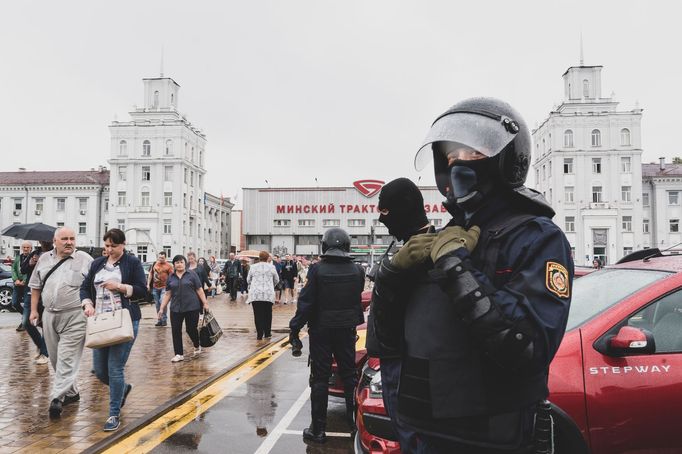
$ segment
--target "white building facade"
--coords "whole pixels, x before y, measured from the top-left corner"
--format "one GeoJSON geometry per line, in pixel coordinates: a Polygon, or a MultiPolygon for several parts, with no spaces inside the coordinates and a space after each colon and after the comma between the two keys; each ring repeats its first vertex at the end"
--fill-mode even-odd
{"type": "MultiPolygon", "coordinates": [[[[275,254],[317,255],[321,253],[321,237],[327,229],[333,227],[343,228],[351,237],[351,253],[356,259],[368,261],[373,256],[383,253],[393,238],[378,220],[378,193],[384,182],[372,180],[370,191],[359,189],[365,181],[357,181],[350,187],[247,188],[243,188],[243,204],[242,227],[246,248],[270,251],[275,254]]],[[[445,199],[435,187],[421,187],[428,219],[435,227],[443,227],[451,217],[440,203],[445,199]]]]}
{"type": "Polygon", "coordinates": [[[177,111],[180,86],[170,77],[144,79],[144,105],[130,112],[130,122],[114,121],[109,127],[111,135],[110,165],[111,169],[111,189],[109,225],[120,228],[126,232],[129,247],[142,258],[152,259],[158,251],[164,250],[169,256],[194,250],[198,256],[210,256],[225,257],[229,250],[231,202],[206,193],[204,189],[205,182],[206,136],[177,111]]]}
{"type": "Polygon", "coordinates": [[[587,264],[597,257],[608,263],[613,263],[628,253],[648,246],[643,232],[641,119],[643,109],[637,108],[627,111],[618,110],[618,103],[611,97],[603,97],[601,90],[601,66],[579,66],[570,68],[563,74],[564,86],[564,100],[532,133],[534,145],[532,156],[532,164],[536,189],[544,194],[556,212],[554,220],[565,232],[573,250],[576,264],[587,264]]]}
{"type": "MultiPolygon", "coordinates": [[[[77,236],[77,246],[86,248],[101,246],[103,233],[107,228],[106,217],[109,199],[109,171],[102,167],[98,170],[84,171],[56,171],[38,172],[32,171],[0,172],[0,226],[4,227],[17,223],[31,223],[40,222],[54,226],[65,226],[73,228],[77,236]]],[[[19,251],[20,241],[3,235],[0,239],[0,256],[13,255],[19,251]]]]}
{"type": "Polygon", "coordinates": [[[682,234],[680,228],[680,222],[682,218],[682,164],[666,164],[662,157],[659,164],[643,164],[642,168],[643,178],[643,187],[642,202],[644,215],[642,227],[645,247],[655,247],[662,250],[671,248],[677,252],[682,251],[682,234]]]}

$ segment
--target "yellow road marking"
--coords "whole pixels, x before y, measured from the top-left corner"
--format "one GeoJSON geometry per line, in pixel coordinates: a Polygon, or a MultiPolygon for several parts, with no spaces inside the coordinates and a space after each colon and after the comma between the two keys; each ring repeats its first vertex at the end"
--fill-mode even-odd
{"type": "Polygon", "coordinates": [[[238,387],[257,374],[290,348],[289,344],[282,346],[285,340],[268,348],[254,357],[238,366],[210,385],[188,401],[160,416],[147,425],[103,451],[107,454],[130,453],[148,453],[157,446],[228,395],[238,387]]]}

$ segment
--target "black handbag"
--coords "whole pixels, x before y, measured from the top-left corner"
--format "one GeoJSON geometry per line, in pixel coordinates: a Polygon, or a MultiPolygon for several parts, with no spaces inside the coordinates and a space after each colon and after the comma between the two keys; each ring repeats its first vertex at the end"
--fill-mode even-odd
{"type": "Polygon", "coordinates": [[[214,345],[223,334],[222,330],[213,314],[209,311],[205,311],[199,330],[199,342],[201,347],[210,347],[214,345]]]}

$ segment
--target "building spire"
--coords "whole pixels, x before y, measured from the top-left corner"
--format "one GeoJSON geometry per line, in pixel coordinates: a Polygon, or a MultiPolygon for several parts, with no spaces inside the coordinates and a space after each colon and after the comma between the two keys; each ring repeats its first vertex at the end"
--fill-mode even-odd
{"type": "Polygon", "coordinates": [[[582,30],[580,33],[580,66],[584,66],[584,62],[583,43],[583,39],[582,30]]]}
{"type": "Polygon", "coordinates": [[[162,44],[161,56],[160,67],[160,77],[163,78],[164,76],[164,48],[162,44]]]}

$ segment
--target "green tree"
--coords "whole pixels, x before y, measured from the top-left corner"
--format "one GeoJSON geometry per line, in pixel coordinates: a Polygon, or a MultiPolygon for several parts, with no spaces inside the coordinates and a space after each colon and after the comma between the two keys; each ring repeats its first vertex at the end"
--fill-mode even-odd
{"type": "Polygon", "coordinates": [[[680,157],[674,157],[672,163],[675,164],[682,164],[682,158],[680,157]]]}

